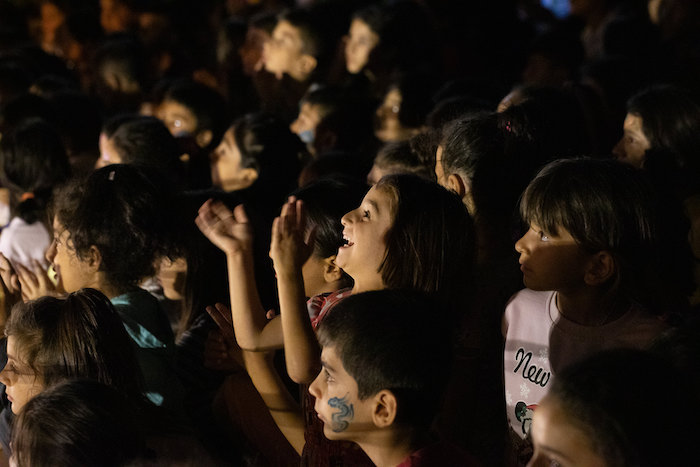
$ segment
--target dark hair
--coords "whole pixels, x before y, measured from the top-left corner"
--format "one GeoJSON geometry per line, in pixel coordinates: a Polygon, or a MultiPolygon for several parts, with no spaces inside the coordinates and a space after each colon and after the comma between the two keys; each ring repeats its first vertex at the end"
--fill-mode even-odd
{"type": "Polygon", "coordinates": [[[112,34],[101,44],[95,53],[94,63],[95,75],[93,94],[99,98],[103,105],[106,114],[111,115],[121,112],[134,112],[138,110],[144,90],[148,87],[147,78],[147,59],[142,42],[135,35],[126,33],[112,34]],[[107,79],[114,76],[118,79],[107,79]]]}
{"type": "Polygon", "coordinates": [[[512,250],[513,220],[517,212],[518,201],[529,180],[517,167],[505,151],[505,139],[497,114],[483,114],[453,121],[443,131],[441,163],[446,177],[452,174],[459,174],[469,187],[475,221],[479,224],[480,230],[486,237],[479,243],[503,245],[512,250]]]}
{"type": "MultiPolygon", "coordinates": [[[[346,213],[356,208],[361,202],[367,190],[367,185],[359,181],[344,177],[335,177],[317,180],[291,193],[298,199],[303,200],[309,226],[315,229],[315,236],[314,255],[323,258],[327,258],[336,254],[339,248],[343,243],[341,218],[346,213]]],[[[349,287],[352,283],[352,279],[344,272],[342,277],[349,287]]]]}
{"type": "Polygon", "coordinates": [[[430,71],[435,59],[436,33],[435,22],[430,10],[426,6],[410,0],[391,1],[383,6],[375,7],[371,6],[358,11],[352,17],[365,23],[373,32],[379,36],[379,43],[372,49],[366,67],[370,74],[376,81],[377,88],[384,93],[392,74],[399,72],[416,71],[430,71]]]}
{"type": "Polygon", "coordinates": [[[402,125],[409,128],[417,128],[422,126],[425,122],[426,118],[433,106],[432,96],[434,89],[433,77],[427,73],[411,72],[413,73],[404,73],[397,75],[388,89],[388,91],[395,89],[399,91],[402,99],[398,114],[398,118],[402,125]]]}
{"type": "Polygon", "coordinates": [[[683,186],[676,187],[683,195],[698,190],[698,177],[700,177],[700,159],[697,154],[700,137],[697,133],[700,123],[700,105],[695,95],[679,87],[667,85],[651,87],[633,96],[627,103],[627,113],[641,117],[643,133],[654,151],[649,153],[644,167],[650,170],[670,172],[674,182],[683,186]]]}
{"type": "Polygon", "coordinates": [[[458,313],[466,295],[474,265],[474,227],[470,216],[458,196],[435,183],[414,175],[398,174],[383,177],[376,185],[376,189],[388,193],[392,200],[393,222],[385,237],[386,253],[379,270],[386,288],[409,288],[432,294],[439,294],[439,298],[453,313],[458,313]]]}
{"type": "Polygon", "coordinates": [[[305,153],[304,145],[282,120],[270,114],[258,113],[253,113],[244,116],[236,120],[232,126],[235,142],[241,154],[241,168],[254,168],[259,174],[253,186],[266,191],[279,192],[283,196],[296,188],[296,183],[301,167],[300,161],[305,153]]]}
{"type": "Polygon", "coordinates": [[[323,76],[329,63],[332,54],[335,50],[336,40],[339,35],[334,29],[337,11],[333,11],[332,7],[328,5],[315,5],[308,8],[296,8],[288,9],[280,13],[277,18],[278,22],[285,21],[298,30],[302,44],[302,53],[314,57],[318,62],[313,74],[317,76],[323,76]]]}
{"type": "Polygon", "coordinates": [[[22,356],[21,360],[31,368],[47,388],[67,379],[78,378],[89,378],[114,387],[138,401],[141,397],[142,378],[133,348],[133,344],[125,329],[122,321],[109,300],[99,291],[92,289],[82,289],[63,298],[44,297],[28,302],[20,302],[14,306],[5,328],[5,336],[13,337],[22,356]]]}
{"type": "Polygon", "coordinates": [[[182,79],[174,82],[168,87],[162,101],[171,100],[182,105],[191,111],[197,119],[197,132],[207,130],[212,131],[212,141],[205,149],[213,149],[218,145],[226,129],[228,117],[225,100],[217,91],[201,83],[188,79],[182,79]]]}
{"type": "Polygon", "coordinates": [[[616,270],[615,278],[609,285],[612,291],[624,299],[634,301],[657,313],[685,302],[684,291],[678,290],[685,286],[684,271],[679,271],[680,257],[675,257],[674,244],[688,244],[683,236],[666,230],[657,200],[658,195],[640,171],[613,160],[600,160],[583,158],[554,161],[543,168],[526,189],[521,200],[520,211],[524,221],[538,225],[545,232],[557,235],[561,227],[569,232],[579,246],[588,252],[607,251],[614,255],[616,270]]]}
{"type": "Polygon", "coordinates": [[[180,151],[176,140],[161,121],[153,117],[137,117],[122,122],[115,130],[111,136],[112,143],[122,159],[122,163],[148,167],[152,167],[172,176],[175,177],[178,170],[180,151]]]}
{"type": "Polygon", "coordinates": [[[154,262],[156,258],[174,254],[171,224],[174,217],[167,212],[171,208],[169,192],[163,178],[145,168],[121,164],[115,164],[96,170],[85,180],[75,180],[60,191],[54,200],[54,213],[59,222],[69,233],[72,246],[79,258],[83,258],[92,245],[99,250],[101,257],[100,270],[104,272],[108,281],[118,287],[128,287],[136,285],[140,280],[154,274],[154,262]]]}
{"type": "Polygon", "coordinates": [[[144,456],[147,451],[144,437],[140,430],[135,407],[118,390],[91,380],[67,381],[41,393],[28,402],[14,422],[12,437],[13,458],[19,466],[94,465],[117,467],[144,456]]]}
{"type": "Polygon", "coordinates": [[[415,150],[415,146],[410,139],[406,141],[387,143],[381,148],[374,160],[374,164],[381,168],[390,170],[394,173],[411,173],[422,177],[432,181],[434,177],[434,171],[425,164],[420,154],[415,150]]]}
{"type": "Polygon", "coordinates": [[[439,304],[419,292],[412,290],[380,290],[352,295],[340,301],[321,323],[318,329],[318,337],[322,347],[332,347],[340,359],[345,370],[357,382],[359,399],[364,400],[383,390],[389,390],[398,398],[397,424],[417,431],[427,429],[437,412],[449,373],[451,354],[450,339],[445,338],[444,327],[434,317],[442,315],[439,304]]]}
{"type": "Polygon", "coordinates": [[[648,352],[626,349],[603,352],[571,366],[560,373],[554,381],[547,397],[556,400],[567,415],[567,419],[584,431],[594,441],[594,448],[605,460],[608,465],[630,465],[645,466],[668,465],[687,465],[695,458],[694,445],[698,431],[697,427],[687,423],[688,404],[694,400],[683,376],[664,362],[648,352]],[[649,429],[649,421],[653,421],[654,430],[649,429]]]}
{"type": "Polygon", "coordinates": [[[10,204],[13,214],[30,224],[38,221],[47,223],[46,210],[54,189],[69,178],[71,170],[69,162],[60,136],[52,126],[41,120],[29,120],[0,139],[0,181],[11,193],[10,204]]]}
{"type": "Polygon", "coordinates": [[[373,119],[374,111],[374,103],[367,94],[351,87],[342,87],[318,85],[312,85],[300,102],[317,107],[320,119],[315,131],[316,137],[314,141],[318,155],[332,150],[358,151],[370,143],[374,137],[373,119]],[[327,132],[333,135],[331,146],[325,141],[323,135],[327,132]]]}

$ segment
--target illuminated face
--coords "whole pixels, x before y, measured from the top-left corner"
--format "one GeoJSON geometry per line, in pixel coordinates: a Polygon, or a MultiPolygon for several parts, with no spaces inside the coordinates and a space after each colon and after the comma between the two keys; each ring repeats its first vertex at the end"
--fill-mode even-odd
{"type": "Polygon", "coordinates": [[[560,402],[556,398],[549,396],[543,399],[534,413],[531,430],[532,440],[534,444],[534,454],[527,467],[548,467],[554,465],[562,467],[606,467],[607,463],[593,448],[593,443],[589,436],[571,422],[571,418],[576,415],[565,412],[560,402]]]}
{"type": "Polygon", "coordinates": [[[193,112],[178,102],[171,100],[165,100],[158,108],[156,112],[156,117],[162,121],[174,137],[189,135],[194,135],[197,131],[198,124],[197,119],[193,112]]]}
{"type": "Polygon", "coordinates": [[[560,227],[558,235],[554,235],[543,231],[539,226],[531,223],[530,228],[515,244],[515,249],[520,255],[520,262],[525,286],[533,290],[545,291],[554,290],[565,292],[570,292],[584,284],[584,274],[590,257],[576,242],[569,232],[560,227]]]}
{"type": "Polygon", "coordinates": [[[355,281],[355,286],[357,291],[365,284],[377,284],[381,279],[379,268],[384,259],[386,252],[386,236],[393,222],[392,197],[384,190],[378,190],[375,185],[369,191],[358,208],[344,215],[341,222],[344,227],[343,236],[346,240],[347,244],[339,248],[336,259],[336,264],[348,273],[355,281]]]}
{"type": "Polygon", "coordinates": [[[266,70],[281,79],[284,73],[292,74],[303,54],[303,42],[299,30],[290,23],[286,21],[280,21],[274,29],[270,40],[264,43],[263,52],[264,65],[266,70]]]}
{"type": "Polygon", "coordinates": [[[348,374],[333,347],[324,347],[321,356],[322,368],[318,376],[309,387],[310,394],[316,398],[314,407],[317,415],[324,423],[324,435],[330,440],[344,440],[359,441],[363,439],[363,434],[370,430],[373,426],[371,414],[372,398],[362,401],[358,398],[358,387],[354,378],[348,374]]]}
{"type": "Polygon", "coordinates": [[[8,360],[6,365],[0,374],[0,380],[6,387],[6,392],[8,399],[12,404],[12,412],[17,415],[24,405],[35,396],[45,389],[42,379],[25,363],[16,346],[15,338],[12,336],[7,337],[7,354],[8,360]]]}
{"type": "Polygon", "coordinates": [[[233,128],[230,128],[224,135],[221,142],[211,155],[211,172],[213,184],[221,188],[226,191],[233,191],[243,189],[249,187],[255,181],[249,179],[246,175],[251,169],[243,169],[241,165],[241,153],[235,139],[233,128]]]}
{"type": "Polygon", "coordinates": [[[46,259],[51,263],[56,274],[57,286],[57,290],[70,293],[91,285],[94,278],[89,269],[87,262],[80,259],[77,254],[70,239],[70,234],[58,220],[54,217],[53,228],[53,240],[46,253],[46,259]]]}
{"type": "Polygon", "coordinates": [[[632,114],[627,114],[623,127],[624,133],[622,138],[613,149],[613,153],[618,160],[638,168],[643,166],[645,157],[645,153],[651,146],[650,142],[644,134],[642,127],[643,122],[640,116],[632,114]]]}
{"type": "Polygon", "coordinates": [[[358,73],[367,65],[371,51],[376,47],[379,42],[379,36],[364,22],[358,19],[354,19],[351,24],[345,46],[345,54],[346,68],[349,73],[358,73]]]}

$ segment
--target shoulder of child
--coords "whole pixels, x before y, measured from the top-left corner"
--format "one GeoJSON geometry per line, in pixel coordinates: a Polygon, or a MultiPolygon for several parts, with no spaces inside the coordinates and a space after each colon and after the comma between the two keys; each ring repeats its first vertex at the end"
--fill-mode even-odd
{"type": "Polygon", "coordinates": [[[402,462],[396,467],[429,467],[436,466],[475,467],[481,465],[475,458],[461,448],[446,441],[438,441],[413,452],[402,462]]]}

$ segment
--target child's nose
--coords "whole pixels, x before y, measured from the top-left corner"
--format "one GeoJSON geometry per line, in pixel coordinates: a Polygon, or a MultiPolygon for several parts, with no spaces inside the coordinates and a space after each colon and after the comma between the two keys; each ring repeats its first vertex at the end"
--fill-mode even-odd
{"type": "Polygon", "coordinates": [[[522,236],[515,244],[515,251],[521,254],[525,251],[524,244],[524,240],[525,236],[522,236]]]}
{"type": "Polygon", "coordinates": [[[56,244],[55,240],[53,240],[50,245],[45,254],[45,257],[49,263],[52,263],[56,255],[56,244]]]}
{"type": "Polygon", "coordinates": [[[625,153],[624,148],[624,137],[617,142],[612,151],[613,155],[617,157],[624,157],[625,153]]]}
{"type": "Polygon", "coordinates": [[[319,381],[322,376],[323,370],[320,371],[318,376],[317,376],[309,387],[309,393],[316,398],[318,398],[321,396],[320,385],[319,381]]]}

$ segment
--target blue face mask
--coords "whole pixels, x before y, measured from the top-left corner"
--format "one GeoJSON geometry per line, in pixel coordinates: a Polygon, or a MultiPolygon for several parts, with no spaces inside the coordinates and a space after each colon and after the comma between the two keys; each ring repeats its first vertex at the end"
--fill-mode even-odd
{"type": "Polygon", "coordinates": [[[314,130],[305,130],[298,134],[298,135],[302,142],[306,143],[304,144],[309,144],[313,143],[314,139],[314,130]]]}

